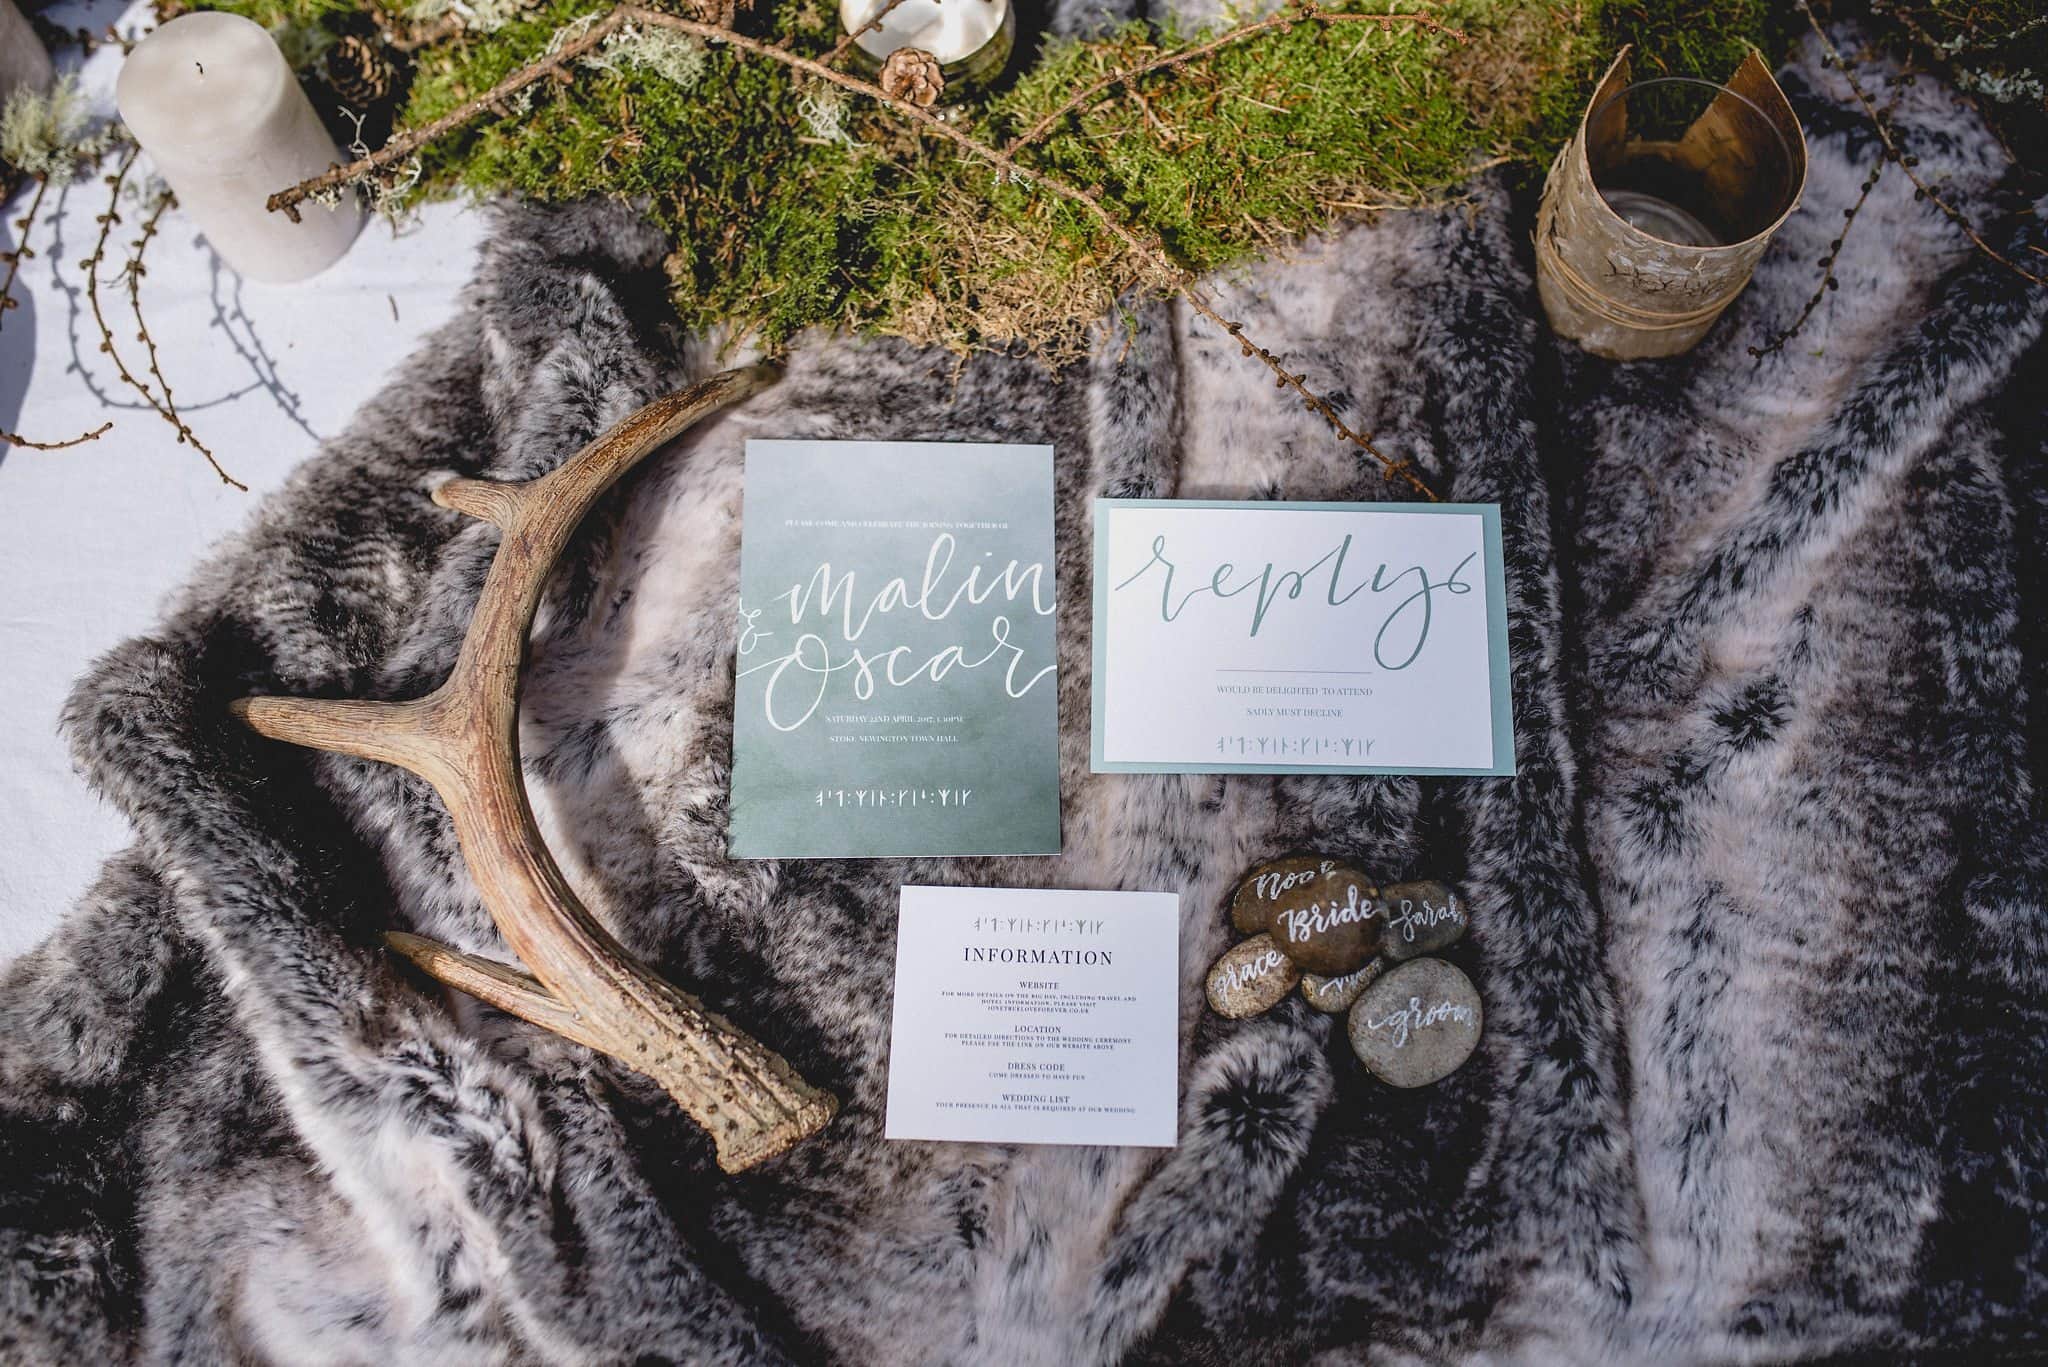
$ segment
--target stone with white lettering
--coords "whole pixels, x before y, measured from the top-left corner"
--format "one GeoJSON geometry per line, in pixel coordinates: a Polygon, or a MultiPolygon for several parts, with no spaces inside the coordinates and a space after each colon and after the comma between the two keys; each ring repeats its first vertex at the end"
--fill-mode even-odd
{"type": "Polygon", "coordinates": [[[1379,950],[1385,922],[1375,888],[1353,871],[1331,872],[1306,891],[1310,893],[1273,912],[1268,929],[1283,951],[1304,971],[1331,978],[1360,970],[1379,950]]]}
{"type": "Polygon", "coordinates": [[[1257,866],[1243,877],[1233,894],[1230,909],[1232,924],[1244,934],[1253,935],[1273,929],[1272,921],[1281,912],[1324,899],[1343,886],[1356,883],[1372,895],[1369,881],[1354,867],[1338,859],[1312,854],[1286,856],[1257,866]]]}
{"type": "Polygon", "coordinates": [[[1207,981],[1207,1000],[1214,1011],[1227,1018],[1238,1019],[1259,1015],[1279,1003],[1299,980],[1299,969],[1280,951],[1270,935],[1261,934],[1243,941],[1219,957],[1210,970],[1207,981]]]}
{"type": "Polygon", "coordinates": [[[1466,902],[1454,890],[1437,881],[1412,881],[1389,886],[1380,893],[1386,920],[1383,951],[1390,960],[1400,962],[1439,952],[1460,940],[1470,926],[1466,902]]]}
{"type": "Polygon", "coordinates": [[[1342,1013],[1350,1008],[1360,995],[1388,966],[1385,958],[1375,958],[1355,972],[1337,977],[1325,977],[1313,974],[1302,974],[1301,993],[1305,1001],[1316,1010],[1332,1014],[1342,1013]]]}
{"type": "Polygon", "coordinates": [[[1476,988],[1462,971],[1442,959],[1418,958],[1394,967],[1366,989],[1352,1008],[1347,1026],[1354,1051],[1375,1076],[1395,1087],[1410,1088],[1434,1084],[1460,1067],[1477,1047],[1483,1024],[1481,1003],[1476,988]]]}

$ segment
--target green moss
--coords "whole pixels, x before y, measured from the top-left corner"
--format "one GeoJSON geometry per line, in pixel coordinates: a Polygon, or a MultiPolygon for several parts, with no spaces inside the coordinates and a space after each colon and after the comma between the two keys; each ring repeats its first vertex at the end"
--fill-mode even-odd
{"type": "MultiPolygon", "coordinates": [[[[965,347],[1026,342],[1056,355],[1123,290],[1148,283],[1148,269],[1079,207],[1030,184],[1000,183],[992,168],[854,98],[846,103],[774,63],[716,47],[636,62],[613,50],[567,85],[544,81],[503,116],[482,119],[422,152],[418,194],[513,192],[548,201],[602,193],[639,201],[674,238],[670,269],[679,308],[691,324],[734,323],[774,345],[817,323],[878,330],[965,347]]],[[[1454,0],[1437,12],[1470,35],[1465,43],[1409,25],[1295,24],[1142,82],[1142,101],[1109,93],[1057,126],[1022,158],[1032,168],[1086,187],[1190,269],[1210,270],[1359,209],[1428,200],[1486,159],[1545,163],[1620,41],[1639,42],[1638,70],[1726,75],[1750,42],[1777,43],[1764,0],[1582,0],[1454,0]]],[[[1019,43],[1019,71],[997,95],[963,110],[964,126],[986,142],[1004,143],[1108,70],[1140,63],[1200,36],[1130,28],[1090,42],[1019,43]]],[[[591,0],[541,0],[501,27],[421,51],[399,125],[417,125],[459,106],[545,50],[564,26],[603,8],[591,0]]],[[[768,1],[771,34],[801,52],[822,52],[837,36],[826,6],[768,1]]],[[[225,8],[343,25],[353,0],[226,0],[225,8]]]]}

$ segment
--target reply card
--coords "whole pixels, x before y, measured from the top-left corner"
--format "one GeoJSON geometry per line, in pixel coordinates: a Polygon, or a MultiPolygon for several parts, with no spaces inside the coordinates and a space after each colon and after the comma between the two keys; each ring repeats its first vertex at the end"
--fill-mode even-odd
{"type": "Polygon", "coordinates": [[[1512,774],[1514,761],[1499,512],[1496,505],[1229,502],[1102,499],[1096,503],[1093,713],[1093,767],[1100,772],[1168,772],[1512,774]]]}
{"type": "Polygon", "coordinates": [[[747,449],[736,670],[730,850],[737,857],[870,857],[1057,853],[1060,841],[1051,447],[1018,445],[750,440],[747,449]]]}
{"type": "Polygon", "coordinates": [[[1174,894],[906,886],[902,887],[885,1134],[886,1138],[1010,1143],[1172,1146],[1177,1142],[1179,898],[1174,894]]]}

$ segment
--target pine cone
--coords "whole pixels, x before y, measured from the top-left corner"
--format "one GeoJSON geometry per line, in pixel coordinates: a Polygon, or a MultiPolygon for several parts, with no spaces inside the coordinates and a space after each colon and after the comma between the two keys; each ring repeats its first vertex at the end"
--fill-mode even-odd
{"type": "Polygon", "coordinates": [[[380,46],[360,36],[347,35],[338,39],[328,51],[324,65],[327,83],[341,101],[361,112],[376,106],[390,94],[395,75],[393,62],[380,46]]]}
{"type": "Polygon", "coordinates": [[[930,108],[943,92],[945,85],[940,62],[933,54],[919,49],[905,47],[894,50],[884,62],[880,71],[879,84],[885,93],[921,108],[930,108]]]}

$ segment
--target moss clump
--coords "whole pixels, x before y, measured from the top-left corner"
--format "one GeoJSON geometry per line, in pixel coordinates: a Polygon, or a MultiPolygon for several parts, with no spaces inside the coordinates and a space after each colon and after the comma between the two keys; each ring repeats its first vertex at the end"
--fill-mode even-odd
{"type": "MultiPolygon", "coordinates": [[[[517,193],[548,201],[599,193],[634,198],[673,236],[670,274],[681,313],[692,324],[735,323],[772,346],[811,325],[835,324],[965,347],[1023,344],[1064,355],[1117,295],[1157,275],[1077,206],[1030,184],[1001,182],[992,168],[858,100],[731,49],[683,44],[651,52],[645,35],[625,35],[598,51],[569,86],[546,81],[502,117],[488,117],[422,151],[419,192],[517,193]]],[[[1487,159],[1546,160],[1620,41],[1640,42],[1639,69],[1726,75],[1749,42],[1773,42],[1764,0],[1456,0],[1427,10],[1468,33],[1465,43],[1415,26],[1296,23],[1141,82],[1141,99],[1113,91],[1057,126],[1021,158],[1032,168],[1096,190],[1107,205],[1192,270],[1215,269],[1344,214],[1424,201],[1487,159]]],[[[419,125],[474,98],[604,7],[595,0],[536,0],[493,15],[494,27],[421,50],[399,126],[419,125]]],[[[1201,36],[1131,27],[1095,40],[1022,44],[1006,86],[960,113],[974,135],[1000,146],[1107,71],[1144,62],[1201,36]]],[[[799,52],[822,53],[837,38],[834,10],[818,0],[766,0],[769,34],[799,52]]],[[[217,0],[262,19],[346,25],[352,0],[217,0]]]]}

